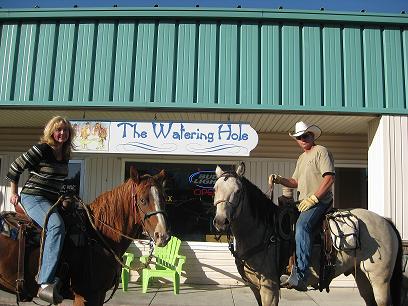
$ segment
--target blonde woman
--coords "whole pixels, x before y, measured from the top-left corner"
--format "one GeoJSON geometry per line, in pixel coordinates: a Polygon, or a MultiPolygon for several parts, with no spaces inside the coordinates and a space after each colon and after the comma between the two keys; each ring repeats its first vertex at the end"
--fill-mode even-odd
{"type": "MultiPolygon", "coordinates": [[[[50,208],[57,200],[59,196],[59,192],[68,174],[68,162],[70,158],[74,133],[71,123],[66,119],[59,116],[54,116],[46,125],[39,143],[33,146],[13,162],[6,177],[10,182],[11,192],[10,203],[16,205],[20,199],[17,187],[20,176],[25,170],[29,170],[29,177],[21,191],[21,202],[27,213],[39,226],[43,227],[46,216],[50,208]]],[[[47,226],[41,268],[39,272],[37,281],[40,286],[38,297],[42,297],[42,291],[51,293],[57,301],[63,299],[56,290],[56,279],[55,275],[59,258],[63,245],[65,229],[63,220],[56,210],[50,214],[47,226]]]]}

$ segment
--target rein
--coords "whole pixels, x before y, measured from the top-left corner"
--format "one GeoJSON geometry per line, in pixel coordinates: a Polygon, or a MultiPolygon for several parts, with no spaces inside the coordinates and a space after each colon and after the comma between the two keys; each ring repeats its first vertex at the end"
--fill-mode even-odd
{"type": "MultiPolygon", "coordinates": [[[[84,209],[87,215],[89,221],[92,227],[105,248],[114,258],[119,265],[128,269],[139,271],[128,266],[119,258],[114,250],[110,246],[106,241],[94,223],[91,217],[94,217],[85,203],[78,197],[74,195],[74,199],[79,202],[84,209]]],[[[97,220],[102,224],[120,235],[128,239],[133,240],[133,238],[126,235],[117,230],[98,219],[97,220]]],[[[109,297],[104,302],[104,304],[111,300],[115,293],[118,288],[118,283],[119,282],[115,281],[115,285],[109,297]]],[[[153,251],[152,243],[149,243],[150,247],[149,255],[150,257],[153,251]]],[[[118,274],[116,279],[120,278],[118,274]]],[[[149,235],[150,241],[152,239],[149,235]]]]}
{"type": "Polygon", "coordinates": [[[259,253],[264,250],[270,245],[276,244],[278,239],[277,238],[274,234],[271,235],[266,239],[265,240],[266,235],[266,228],[263,236],[264,240],[259,243],[253,247],[247,250],[245,250],[243,254],[239,255],[234,249],[234,245],[232,241],[233,241],[230,235],[228,235],[229,249],[233,256],[237,259],[244,263],[253,256],[258,253],[259,253]]]}
{"type": "MultiPolygon", "coordinates": [[[[141,221],[143,232],[149,239],[149,261],[143,266],[145,267],[147,266],[152,256],[154,245],[154,240],[146,229],[145,225],[145,221],[154,215],[161,214],[165,217],[168,216],[164,210],[158,210],[149,212],[145,212],[140,205],[137,200],[134,183],[132,186],[132,206],[134,214],[135,220],[137,220],[137,208],[145,215],[141,221]]],[[[118,264],[122,267],[135,271],[140,271],[140,269],[135,269],[127,265],[121,260],[113,249],[112,249],[98,229],[93,221],[95,217],[90,211],[88,206],[78,197],[74,195],[74,198],[84,209],[87,215],[89,221],[91,225],[105,249],[111,253],[118,264]]],[[[99,219],[95,219],[98,221],[104,226],[107,227],[114,232],[123,237],[130,240],[138,240],[135,238],[127,235],[123,233],[109,225],[99,219]]],[[[112,298],[118,287],[118,282],[116,282],[112,292],[108,299],[103,302],[106,303],[112,298]]]]}
{"type": "MultiPolygon", "coordinates": [[[[131,270],[138,271],[137,269],[134,269],[128,266],[119,258],[115,252],[109,245],[101,234],[96,226],[93,221],[95,217],[89,210],[88,206],[78,197],[74,196],[75,200],[78,201],[85,210],[86,211],[89,222],[106,249],[113,255],[115,259],[121,266],[131,270]]],[[[161,210],[146,212],[142,209],[136,198],[135,187],[132,183],[132,204],[135,220],[137,219],[137,208],[144,214],[144,218],[141,220],[143,232],[149,239],[150,242],[154,242],[154,240],[146,229],[145,221],[151,217],[158,214],[162,214],[166,217],[167,215],[165,211],[161,210]]],[[[95,219],[99,222],[104,226],[108,228],[117,234],[129,240],[139,240],[134,237],[129,236],[116,229],[99,219],[95,219]]],[[[149,242],[150,249],[149,254],[152,254],[153,250],[153,244],[149,242]]]]}
{"type": "MultiPolygon", "coordinates": [[[[89,221],[95,232],[101,241],[104,245],[105,249],[107,249],[114,257],[117,262],[121,265],[127,267],[119,258],[103,237],[99,231],[96,227],[92,220],[91,214],[89,211],[89,209],[81,199],[75,195],[74,199],[78,201],[84,209],[87,215],[89,221]]],[[[38,271],[40,271],[41,267],[43,252],[45,236],[46,231],[43,229],[41,236],[40,247],[39,262],[38,267],[39,265],[38,271]]],[[[50,215],[55,207],[60,204],[64,197],[63,195],[59,197],[56,203],[52,205],[47,214],[44,223],[43,228],[46,228],[48,221],[50,215]]],[[[107,300],[103,302],[106,303],[112,298],[118,287],[118,282],[115,282],[115,285],[111,294],[107,300]]],[[[40,304],[35,303],[38,305],[40,304]]]]}
{"type": "MultiPolygon", "coordinates": [[[[277,245],[278,237],[276,229],[274,227],[271,236],[267,235],[267,228],[265,225],[265,230],[263,235],[263,239],[255,246],[247,250],[245,250],[243,254],[238,254],[234,246],[233,239],[230,234],[232,229],[228,226],[227,240],[229,245],[228,247],[232,255],[250,270],[255,271],[247,265],[246,261],[256,254],[266,249],[269,245],[273,244],[277,245]]],[[[239,198],[237,204],[235,204],[225,199],[218,200],[213,204],[216,206],[221,203],[224,203],[233,207],[238,206],[242,202],[245,192],[245,188],[239,198]]],[[[242,182],[242,178],[232,171],[227,171],[222,173],[220,177],[223,177],[225,182],[229,177],[234,177],[242,182]]],[[[275,225],[276,214],[273,214],[273,222],[275,225]]]]}

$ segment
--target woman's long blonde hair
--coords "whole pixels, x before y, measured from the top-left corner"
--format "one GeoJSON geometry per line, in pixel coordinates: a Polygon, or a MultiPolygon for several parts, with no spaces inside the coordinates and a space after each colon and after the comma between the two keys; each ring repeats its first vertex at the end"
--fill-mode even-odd
{"type": "Polygon", "coordinates": [[[75,136],[75,131],[72,126],[69,120],[63,117],[59,116],[55,116],[49,120],[44,129],[42,137],[40,139],[40,143],[46,143],[51,146],[55,146],[56,144],[54,137],[53,139],[53,134],[63,123],[69,130],[69,137],[63,145],[62,150],[64,160],[70,160],[71,152],[73,148],[73,139],[75,136]]]}

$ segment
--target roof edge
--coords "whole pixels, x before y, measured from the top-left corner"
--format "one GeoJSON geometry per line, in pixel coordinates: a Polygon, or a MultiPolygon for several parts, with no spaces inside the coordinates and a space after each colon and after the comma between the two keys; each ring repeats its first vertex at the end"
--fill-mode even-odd
{"type": "Polygon", "coordinates": [[[279,20],[311,22],[360,23],[367,23],[403,25],[408,25],[408,14],[395,14],[356,12],[327,11],[309,10],[266,9],[222,8],[166,8],[156,7],[152,8],[118,7],[110,8],[43,8],[21,9],[0,9],[0,20],[13,20],[17,19],[21,20],[32,19],[70,19],[93,18],[103,19],[132,18],[151,18],[158,19],[162,18],[179,19],[239,19],[274,20],[279,20]]]}

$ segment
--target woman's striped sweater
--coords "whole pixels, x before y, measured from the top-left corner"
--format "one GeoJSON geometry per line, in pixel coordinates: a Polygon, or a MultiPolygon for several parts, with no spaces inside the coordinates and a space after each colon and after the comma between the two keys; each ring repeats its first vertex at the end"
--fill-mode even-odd
{"type": "Polygon", "coordinates": [[[60,161],[56,160],[52,148],[47,144],[44,143],[35,145],[26,152],[17,158],[11,165],[6,177],[9,180],[18,183],[21,174],[27,169],[29,170],[29,177],[24,186],[21,193],[36,195],[41,195],[54,202],[58,199],[60,190],[68,173],[68,161],[60,161]]]}

